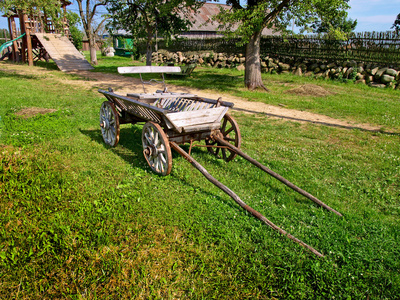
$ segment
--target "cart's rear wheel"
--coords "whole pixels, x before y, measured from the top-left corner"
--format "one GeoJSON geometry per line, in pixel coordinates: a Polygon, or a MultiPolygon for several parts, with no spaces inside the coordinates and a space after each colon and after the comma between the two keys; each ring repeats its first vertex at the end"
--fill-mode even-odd
{"type": "MultiPolygon", "coordinates": [[[[241,136],[238,124],[236,122],[229,114],[225,114],[225,115],[221,123],[220,131],[223,136],[224,140],[228,142],[238,148],[240,148],[241,142],[241,136]]],[[[221,158],[228,162],[234,159],[236,155],[236,153],[226,148],[208,147],[208,151],[212,154],[216,156],[217,158],[221,158]]],[[[206,139],[205,143],[209,146],[222,146],[215,141],[211,139],[206,139]]]]}
{"type": "Polygon", "coordinates": [[[170,174],[172,166],[172,156],[171,149],[169,143],[168,138],[163,130],[159,124],[152,122],[148,122],[143,126],[142,135],[143,152],[147,162],[153,171],[158,174],[165,176],[170,174]]]}
{"type": "Polygon", "coordinates": [[[102,103],[100,110],[100,124],[102,136],[105,143],[113,147],[117,145],[119,141],[120,127],[118,114],[114,106],[114,104],[108,101],[102,103]]]}

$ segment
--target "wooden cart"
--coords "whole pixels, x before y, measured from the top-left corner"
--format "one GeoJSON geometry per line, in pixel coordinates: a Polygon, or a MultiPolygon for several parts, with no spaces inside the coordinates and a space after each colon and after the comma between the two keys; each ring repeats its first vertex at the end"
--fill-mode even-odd
{"type": "Polygon", "coordinates": [[[292,236],[288,233],[271,222],[261,214],[250,207],[239,198],[234,192],[210,175],[190,154],[193,146],[201,146],[206,147],[210,153],[229,162],[239,155],[299,193],[325,208],[341,216],[342,215],[309,193],[301,189],[278,174],[269,169],[240,150],[241,136],[238,124],[227,112],[229,108],[233,108],[233,103],[199,97],[193,94],[168,92],[165,83],[163,73],[181,72],[180,67],[157,67],[148,66],[144,67],[118,67],[118,72],[123,74],[132,73],[139,73],[143,85],[144,93],[130,93],[125,96],[114,93],[111,88],[107,91],[99,90],[107,99],[100,107],[100,125],[103,138],[105,143],[113,147],[117,145],[119,140],[120,124],[129,123],[143,123],[142,136],[143,154],[150,168],[156,173],[164,176],[170,174],[172,166],[171,148],[183,156],[211,182],[226,193],[243,208],[262,221],[279,232],[300,244],[319,256],[324,256],[310,246],[292,236]],[[152,84],[156,82],[164,85],[164,89],[151,94],[146,92],[145,84],[152,84]],[[162,80],[158,81],[154,79],[147,81],[143,80],[141,73],[158,73],[162,75],[162,80]],[[191,144],[188,153],[178,145],[191,144]],[[192,143],[205,141],[205,145],[195,144],[192,143]]]}

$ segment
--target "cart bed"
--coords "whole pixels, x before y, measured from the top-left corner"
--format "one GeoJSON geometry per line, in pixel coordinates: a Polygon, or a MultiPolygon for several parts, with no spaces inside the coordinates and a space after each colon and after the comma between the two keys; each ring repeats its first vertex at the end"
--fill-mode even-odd
{"type": "Polygon", "coordinates": [[[189,132],[211,130],[219,128],[221,120],[227,112],[228,108],[233,106],[232,103],[202,98],[190,94],[174,93],[162,93],[158,92],[153,94],[130,94],[123,96],[103,90],[98,91],[105,95],[108,100],[116,104],[121,110],[133,115],[143,121],[152,121],[162,125],[169,129],[179,132],[189,132]]]}

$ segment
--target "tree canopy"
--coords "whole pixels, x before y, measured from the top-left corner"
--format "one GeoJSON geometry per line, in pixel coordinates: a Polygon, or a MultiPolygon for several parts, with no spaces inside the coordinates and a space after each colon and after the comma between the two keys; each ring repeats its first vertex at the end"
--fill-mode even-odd
{"type": "Polygon", "coordinates": [[[123,29],[130,35],[138,39],[145,39],[147,44],[146,64],[151,66],[151,61],[152,45],[154,41],[155,35],[161,36],[165,39],[169,39],[173,36],[187,29],[191,23],[189,18],[186,17],[192,8],[194,11],[204,3],[202,1],[194,0],[167,0],[163,1],[151,0],[108,0],[107,8],[111,15],[111,20],[107,26],[114,30],[123,29]]]}
{"type": "Polygon", "coordinates": [[[72,41],[74,45],[78,50],[82,49],[83,41],[83,33],[79,30],[78,26],[81,24],[81,20],[79,15],[77,13],[70,11],[68,11],[66,15],[69,24],[69,28],[70,34],[72,38],[72,41]]]}
{"type": "Polygon", "coordinates": [[[250,0],[244,1],[245,5],[239,0],[227,0],[226,3],[232,5],[232,9],[227,10],[221,9],[220,14],[215,18],[227,27],[225,33],[228,37],[241,37],[242,44],[246,44],[245,85],[250,89],[261,87],[266,89],[262,82],[261,75],[260,56],[260,40],[263,28],[274,28],[284,33],[287,27],[293,22],[299,27],[303,29],[310,29],[312,24],[319,21],[325,22],[331,19],[340,12],[345,11],[349,8],[348,0],[250,0]],[[235,25],[238,29],[232,30],[235,25]]]}
{"type": "Polygon", "coordinates": [[[30,15],[34,15],[41,12],[45,12],[47,16],[51,18],[53,22],[56,27],[61,25],[59,21],[63,15],[61,8],[61,0],[2,0],[0,3],[0,9],[5,15],[9,15],[17,13],[20,11],[30,15]]]}
{"type": "Polygon", "coordinates": [[[399,34],[400,32],[400,14],[398,14],[391,28],[394,29],[397,34],[399,34]]]}

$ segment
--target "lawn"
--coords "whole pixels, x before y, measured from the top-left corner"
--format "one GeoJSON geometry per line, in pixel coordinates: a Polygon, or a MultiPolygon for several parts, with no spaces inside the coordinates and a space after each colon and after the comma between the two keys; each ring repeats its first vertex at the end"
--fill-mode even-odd
{"type": "MultiPolygon", "coordinates": [[[[174,152],[172,172],[167,178],[153,174],[143,158],[141,142],[141,125],[122,124],[120,142],[115,148],[104,146],[98,124],[99,107],[105,98],[93,90],[60,83],[59,77],[72,80],[73,76],[56,71],[26,75],[0,70],[0,93],[3,97],[0,112],[0,292],[2,299],[40,299],[57,298],[80,299],[386,299],[398,299],[400,292],[400,240],[399,233],[400,195],[399,92],[390,90],[376,90],[354,85],[287,76],[265,75],[272,93],[248,92],[241,88],[241,74],[233,72],[198,68],[188,80],[173,79],[176,84],[202,87],[206,72],[213,78],[238,78],[229,89],[223,84],[206,87],[270,104],[281,103],[291,108],[304,109],[382,126],[385,130],[374,132],[271,119],[263,115],[231,112],[239,124],[243,139],[242,148],[245,152],[342,213],[342,218],[319,207],[240,158],[228,163],[218,160],[201,148],[195,148],[192,154],[210,173],[233,190],[247,203],[278,225],[324,254],[324,258],[318,258],[302,247],[274,231],[244,211],[224,193],[211,184],[183,158],[174,152]],[[313,83],[336,92],[335,98],[300,98],[282,92],[293,84],[313,83]],[[48,108],[56,111],[28,118],[17,114],[22,109],[31,107],[48,108]],[[372,112],[362,109],[364,101],[373,101],[372,112]]],[[[126,65],[130,59],[101,61],[97,71],[115,72],[117,64],[126,65]]]]}
{"type": "MultiPolygon", "coordinates": [[[[241,97],[250,101],[261,102],[268,104],[282,106],[287,108],[323,114],[335,118],[360,123],[367,123],[379,126],[385,131],[390,128],[400,132],[400,120],[399,116],[400,110],[400,90],[378,89],[359,84],[355,85],[352,80],[345,83],[336,81],[295,76],[291,75],[263,74],[263,79],[266,85],[270,89],[270,93],[258,90],[249,92],[244,86],[244,72],[233,69],[222,69],[203,67],[197,67],[190,77],[168,77],[168,85],[173,84],[206,90],[241,97]],[[317,85],[326,90],[330,94],[324,97],[311,96],[305,97],[290,93],[288,91],[306,84],[317,85]]],[[[142,62],[133,61],[128,57],[116,57],[110,58],[98,55],[99,64],[95,67],[95,71],[117,74],[117,66],[143,65],[142,62]]],[[[128,76],[139,77],[139,75],[124,75],[128,76]]]]}

